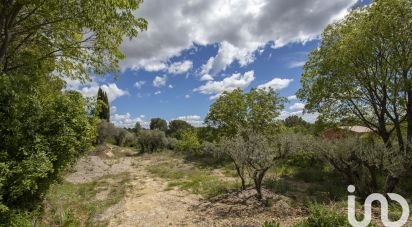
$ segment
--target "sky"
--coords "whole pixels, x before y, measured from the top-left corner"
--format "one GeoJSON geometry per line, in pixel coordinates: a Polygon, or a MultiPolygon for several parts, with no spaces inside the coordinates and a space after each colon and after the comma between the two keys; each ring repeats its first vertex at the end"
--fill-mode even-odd
{"type": "Polygon", "coordinates": [[[81,92],[85,97],[96,96],[99,86],[108,93],[111,109],[111,122],[120,127],[132,127],[138,121],[146,128],[151,118],[159,117],[167,120],[182,119],[196,126],[201,126],[210,106],[223,92],[240,88],[246,91],[256,87],[260,88],[271,87],[289,100],[279,118],[283,119],[291,115],[298,115],[311,122],[316,119],[316,114],[301,114],[305,104],[294,96],[300,85],[300,77],[308,54],[319,46],[321,33],[327,25],[341,19],[356,5],[368,4],[369,1],[345,0],[173,0],[145,0],[139,9],[135,12],[136,16],[145,18],[149,23],[147,31],[141,32],[137,38],[124,40],[121,48],[127,57],[120,64],[121,72],[117,80],[113,75],[95,76],[92,81],[85,84],[68,79],[67,88],[81,92]]]}

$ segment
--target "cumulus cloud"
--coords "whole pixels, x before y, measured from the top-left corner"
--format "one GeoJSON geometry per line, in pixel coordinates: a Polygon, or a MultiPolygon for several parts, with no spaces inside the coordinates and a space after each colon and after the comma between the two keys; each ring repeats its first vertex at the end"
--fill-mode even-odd
{"type": "Polygon", "coordinates": [[[188,72],[192,67],[193,66],[193,62],[188,60],[180,62],[176,62],[170,65],[168,69],[168,72],[172,74],[180,74],[188,72]]]}
{"type": "Polygon", "coordinates": [[[231,91],[240,88],[242,89],[250,85],[251,82],[255,79],[254,75],[254,71],[249,71],[243,74],[243,75],[239,73],[234,74],[231,76],[225,78],[221,81],[209,81],[205,84],[193,90],[196,92],[198,92],[202,94],[211,95],[209,99],[214,99],[218,97],[225,91],[231,91]]]}
{"type": "Polygon", "coordinates": [[[260,48],[271,42],[275,48],[294,42],[305,42],[317,38],[326,25],[335,20],[342,18],[358,0],[287,0],[240,0],[236,1],[218,0],[211,0],[207,1],[199,0],[186,1],[182,0],[173,0],[166,4],[161,0],[150,0],[143,3],[141,8],[135,14],[145,18],[150,22],[147,31],[143,32],[136,38],[132,40],[125,40],[121,47],[127,57],[121,64],[122,69],[142,69],[153,71],[166,70],[171,57],[180,55],[182,51],[193,47],[195,43],[199,45],[218,44],[219,48],[217,55],[210,62],[209,72],[214,73],[225,68],[234,62],[245,65],[253,61],[255,52],[260,48]]]}
{"type": "Polygon", "coordinates": [[[111,122],[118,127],[125,128],[133,128],[137,121],[138,122],[142,125],[142,127],[148,128],[149,124],[150,123],[143,120],[144,116],[142,117],[135,117],[134,119],[128,111],[126,114],[117,114],[117,113],[111,116],[111,122]]]}
{"type": "Polygon", "coordinates": [[[181,120],[185,121],[194,126],[197,127],[203,126],[203,121],[200,116],[196,115],[189,115],[185,116],[180,116],[174,119],[171,120],[181,120]]]}
{"type": "Polygon", "coordinates": [[[267,89],[271,88],[275,90],[280,90],[285,88],[289,86],[289,84],[294,80],[292,79],[287,79],[275,78],[270,81],[264,84],[259,85],[258,88],[261,89],[267,89]]]}
{"type": "Polygon", "coordinates": [[[297,100],[297,96],[295,95],[291,95],[293,96],[288,96],[287,99],[291,101],[293,100],[297,100]]]}
{"type": "Polygon", "coordinates": [[[167,80],[167,76],[159,77],[161,76],[156,76],[154,80],[153,81],[153,86],[156,87],[162,87],[166,85],[167,80]]]}
{"type": "Polygon", "coordinates": [[[291,110],[299,110],[299,111],[304,109],[305,108],[305,104],[303,103],[295,103],[288,108],[291,110]]]}
{"type": "Polygon", "coordinates": [[[135,87],[138,89],[142,88],[142,86],[147,82],[143,81],[138,81],[134,84],[134,88],[135,87]]]}
{"type": "Polygon", "coordinates": [[[241,48],[237,47],[226,41],[224,41],[220,44],[218,54],[214,57],[209,58],[206,64],[202,66],[202,72],[206,75],[215,75],[219,72],[226,69],[231,64],[236,61],[241,65],[239,66],[244,66],[254,61],[255,58],[252,52],[255,47],[250,50],[246,48],[241,48]]]}
{"type": "Polygon", "coordinates": [[[108,96],[109,102],[111,102],[122,96],[130,94],[127,91],[120,88],[114,83],[103,84],[99,84],[97,78],[93,78],[93,80],[85,83],[81,83],[79,80],[75,80],[65,79],[66,83],[66,90],[74,90],[79,92],[85,97],[92,97],[97,96],[97,94],[99,87],[104,91],[106,92],[108,96]]]}
{"type": "Polygon", "coordinates": [[[162,92],[161,91],[157,91],[153,94],[156,95],[160,95],[162,92]]]}

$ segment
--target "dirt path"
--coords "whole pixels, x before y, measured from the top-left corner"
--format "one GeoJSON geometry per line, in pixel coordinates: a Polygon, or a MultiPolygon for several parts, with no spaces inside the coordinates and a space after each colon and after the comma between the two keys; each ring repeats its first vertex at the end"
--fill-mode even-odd
{"type": "MultiPolygon", "coordinates": [[[[217,202],[210,202],[204,199],[200,195],[196,195],[186,191],[168,187],[168,182],[164,179],[156,177],[147,171],[148,166],[157,165],[159,160],[150,155],[135,156],[129,157],[130,149],[108,146],[108,148],[98,154],[84,158],[78,162],[74,169],[75,171],[66,177],[66,180],[73,183],[80,183],[91,182],[103,176],[109,176],[127,172],[130,177],[126,184],[124,185],[127,189],[124,198],[118,203],[96,217],[94,221],[109,223],[109,226],[218,226],[261,226],[264,220],[268,220],[273,217],[273,213],[265,208],[257,208],[252,204],[244,203],[238,195],[223,199],[217,202]]],[[[281,201],[275,206],[282,212],[288,213],[290,208],[281,201]]],[[[299,220],[290,216],[286,222],[282,221],[283,226],[289,226],[288,223],[295,223],[299,220]]],[[[247,193],[243,196],[248,196],[247,193]]],[[[263,207],[259,205],[256,207],[263,207]]]]}
{"type": "Polygon", "coordinates": [[[132,174],[133,179],[131,183],[121,208],[122,211],[110,220],[109,226],[176,226],[187,225],[208,226],[208,223],[201,223],[197,214],[189,209],[201,203],[201,197],[184,191],[174,189],[166,190],[167,186],[167,182],[163,179],[155,178],[146,171],[146,166],[156,164],[150,159],[146,159],[139,157],[134,160],[135,165],[132,174]]]}

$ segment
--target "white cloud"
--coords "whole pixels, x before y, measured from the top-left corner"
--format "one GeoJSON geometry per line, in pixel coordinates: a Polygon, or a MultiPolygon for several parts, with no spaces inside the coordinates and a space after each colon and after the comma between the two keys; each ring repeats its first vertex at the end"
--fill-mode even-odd
{"type": "Polygon", "coordinates": [[[302,117],[302,119],[308,122],[313,123],[317,120],[317,118],[319,115],[319,113],[307,113],[303,114],[303,111],[294,111],[290,112],[286,111],[282,111],[280,115],[277,119],[283,120],[290,116],[296,115],[297,116],[302,117]]]}
{"type": "Polygon", "coordinates": [[[173,0],[166,4],[161,0],[150,0],[143,3],[141,8],[137,10],[136,15],[146,18],[150,22],[147,31],[140,33],[138,37],[132,40],[125,40],[121,47],[127,57],[120,63],[123,70],[127,68],[137,69],[142,68],[152,71],[167,70],[167,63],[171,57],[180,55],[182,51],[193,47],[195,43],[199,45],[218,44],[219,50],[210,69],[213,73],[225,68],[230,64],[234,62],[245,65],[253,61],[255,51],[272,41],[274,48],[294,42],[305,42],[317,38],[326,25],[335,20],[343,17],[358,0],[290,0],[286,1],[278,0],[239,0],[235,1],[219,0],[211,0],[207,1],[199,0],[186,1],[182,0],[173,0]]]}
{"type": "Polygon", "coordinates": [[[294,80],[292,79],[287,79],[275,78],[270,81],[264,84],[259,85],[258,88],[261,89],[266,89],[271,88],[275,90],[280,90],[285,88],[289,86],[289,84],[294,80]]]}
{"type": "Polygon", "coordinates": [[[296,68],[303,67],[305,65],[306,61],[294,61],[296,62],[292,62],[289,64],[289,68],[296,68]]]}
{"type": "Polygon", "coordinates": [[[300,111],[304,109],[305,108],[305,104],[303,103],[295,103],[288,108],[291,110],[298,110],[300,111]]]}
{"type": "Polygon", "coordinates": [[[134,88],[135,87],[138,89],[142,88],[142,86],[147,82],[143,81],[138,81],[134,84],[134,88]]]}
{"type": "Polygon", "coordinates": [[[117,107],[115,106],[111,106],[110,108],[110,112],[111,114],[115,114],[117,111],[117,107]]]}
{"type": "Polygon", "coordinates": [[[251,50],[244,48],[239,48],[224,40],[220,45],[218,53],[215,57],[211,57],[206,64],[202,66],[202,73],[214,75],[223,70],[224,70],[236,60],[242,67],[254,61],[255,58],[253,52],[257,47],[254,46],[251,50]]]}
{"type": "Polygon", "coordinates": [[[156,76],[154,80],[153,81],[153,86],[156,87],[161,87],[165,86],[167,81],[167,77],[166,76],[160,77],[161,76],[156,76]]]}
{"type": "Polygon", "coordinates": [[[156,95],[160,95],[162,92],[161,91],[157,91],[153,94],[156,95]]]}
{"type": "Polygon", "coordinates": [[[200,80],[203,81],[209,81],[213,80],[213,77],[209,74],[205,74],[201,76],[200,80]]]}
{"type": "Polygon", "coordinates": [[[167,86],[171,89],[175,87],[174,86],[170,84],[167,86]]]}
{"type": "Polygon", "coordinates": [[[85,97],[93,97],[97,96],[97,94],[99,87],[108,94],[109,103],[110,102],[111,102],[122,96],[130,94],[126,90],[120,89],[115,83],[101,84],[98,83],[98,78],[94,77],[93,76],[92,80],[82,84],[79,80],[75,80],[65,79],[66,83],[66,90],[74,90],[79,92],[85,97]]]}
{"type": "Polygon", "coordinates": [[[193,62],[188,60],[180,62],[176,62],[170,65],[168,69],[168,72],[172,74],[180,74],[188,72],[192,67],[193,66],[193,62]]]}
{"type": "Polygon", "coordinates": [[[185,97],[187,99],[189,99],[191,96],[188,94],[186,94],[185,97]]]}
{"type": "Polygon", "coordinates": [[[296,95],[291,95],[293,96],[288,96],[287,99],[290,100],[297,100],[297,99],[296,95]]]}
{"type": "Polygon", "coordinates": [[[194,126],[197,127],[203,126],[203,121],[200,116],[196,115],[190,115],[186,116],[180,116],[174,119],[171,120],[181,120],[185,121],[194,126]]]}
{"type": "Polygon", "coordinates": [[[243,74],[243,75],[238,73],[231,76],[225,78],[221,81],[209,81],[205,84],[193,90],[200,93],[202,94],[211,95],[213,95],[209,98],[213,99],[218,97],[225,91],[231,91],[240,88],[242,89],[250,85],[251,82],[255,79],[254,75],[254,71],[249,71],[243,74]]]}
{"type": "Polygon", "coordinates": [[[136,122],[139,122],[142,126],[143,127],[148,128],[149,124],[150,123],[145,121],[141,118],[143,117],[139,117],[133,118],[130,113],[127,112],[126,114],[116,114],[112,115],[110,121],[115,125],[118,127],[127,128],[133,128],[136,122]]]}

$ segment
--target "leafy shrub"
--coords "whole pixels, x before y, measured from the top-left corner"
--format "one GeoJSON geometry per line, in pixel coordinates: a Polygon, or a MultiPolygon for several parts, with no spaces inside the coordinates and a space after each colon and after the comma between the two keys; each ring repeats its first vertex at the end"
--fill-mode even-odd
{"type": "Polygon", "coordinates": [[[168,142],[164,132],[159,130],[145,130],[140,132],[138,139],[138,143],[140,146],[141,152],[152,152],[160,150],[166,148],[167,142],[168,142]]]}
{"type": "Polygon", "coordinates": [[[117,143],[115,139],[115,135],[116,136],[118,132],[116,127],[111,123],[105,120],[102,120],[98,123],[97,128],[97,133],[96,144],[100,145],[108,141],[112,143],[117,143]]]}
{"type": "Polygon", "coordinates": [[[168,137],[167,140],[167,146],[166,144],[167,149],[174,150],[176,149],[176,145],[178,141],[177,139],[172,137],[168,137]]]}
{"type": "Polygon", "coordinates": [[[135,146],[136,144],[136,140],[137,140],[136,136],[125,129],[119,128],[117,128],[115,132],[114,138],[117,146],[126,147],[135,146]]]}
{"type": "Polygon", "coordinates": [[[309,218],[295,226],[298,227],[311,227],[315,226],[324,227],[337,227],[335,226],[344,227],[348,227],[352,226],[348,223],[347,217],[345,212],[338,212],[334,210],[327,207],[325,207],[321,205],[314,204],[310,206],[309,211],[309,218]]]}
{"type": "Polygon", "coordinates": [[[86,112],[88,104],[79,92],[62,92],[62,80],[47,80],[34,77],[25,77],[13,78],[7,77],[0,77],[0,115],[2,120],[0,126],[0,209],[3,213],[0,217],[0,224],[6,222],[12,210],[31,210],[37,208],[38,203],[50,185],[56,181],[64,170],[76,161],[79,156],[89,150],[95,137],[95,119],[86,112]]]}
{"type": "Polygon", "coordinates": [[[198,151],[201,147],[200,141],[195,131],[190,129],[186,129],[188,130],[185,130],[180,133],[180,137],[181,139],[176,142],[176,150],[184,152],[194,152],[198,151]]]}

